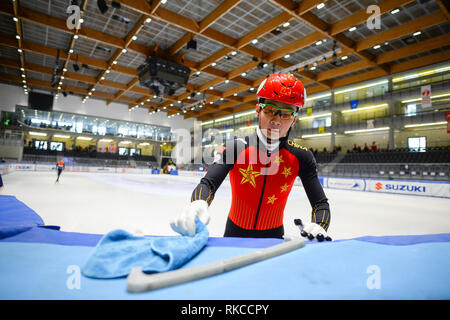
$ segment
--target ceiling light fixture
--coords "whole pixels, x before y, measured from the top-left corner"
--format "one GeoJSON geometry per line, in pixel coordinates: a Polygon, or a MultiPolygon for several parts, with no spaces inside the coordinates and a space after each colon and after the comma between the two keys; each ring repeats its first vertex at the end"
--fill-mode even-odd
{"type": "Polygon", "coordinates": [[[344,134],[348,134],[361,133],[377,131],[389,130],[391,128],[387,127],[383,127],[379,128],[367,129],[356,130],[352,130],[344,131],[344,134]]]}
{"type": "Polygon", "coordinates": [[[427,123],[413,124],[405,125],[404,128],[408,128],[419,127],[428,126],[443,125],[447,124],[447,121],[444,121],[440,122],[427,123]]]}
{"type": "Polygon", "coordinates": [[[320,137],[329,136],[332,134],[330,133],[323,133],[321,134],[316,134],[302,135],[301,137],[302,139],[307,138],[313,138],[320,137]]]}

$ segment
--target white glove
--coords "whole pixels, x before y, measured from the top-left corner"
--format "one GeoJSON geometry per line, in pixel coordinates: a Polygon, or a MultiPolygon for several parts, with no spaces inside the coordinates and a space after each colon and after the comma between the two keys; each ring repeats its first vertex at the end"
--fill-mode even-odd
{"type": "Polygon", "coordinates": [[[175,220],[171,221],[170,225],[173,230],[178,233],[185,236],[194,236],[196,232],[196,227],[195,218],[198,217],[206,226],[210,220],[210,215],[208,211],[208,203],[203,200],[195,200],[183,209],[182,213],[175,218],[175,220]]]}
{"type": "Polygon", "coordinates": [[[284,233],[283,238],[285,241],[290,241],[295,240],[301,238],[300,236],[292,234],[285,234],[284,233]]]}
{"type": "Polygon", "coordinates": [[[315,223],[307,223],[303,228],[302,232],[301,230],[301,236],[306,237],[310,240],[317,239],[317,241],[321,241],[325,240],[329,241],[333,240],[331,238],[323,228],[319,225],[315,223]]]}

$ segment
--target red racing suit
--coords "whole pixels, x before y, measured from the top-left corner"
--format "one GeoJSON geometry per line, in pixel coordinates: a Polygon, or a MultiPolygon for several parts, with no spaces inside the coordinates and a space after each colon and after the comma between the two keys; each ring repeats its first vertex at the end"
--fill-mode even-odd
{"type": "Polygon", "coordinates": [[[312,207],[312,221],[318,224],[327,230],[330,222],[330,211],[328,202],[318,178],[315,159],[311,151],[286,138],[280,139],[280,145],[274,150],[270,152],[255,134],[254,135],[227,141],[220,151],[216,156],[215,162],[210,166],[206,174],[192,193],[191,201],[202,199],[211,204],[215,193],[225,178],[229,174],[232,192],[232,201],[224,236],[255,237],[280,237],[284,234],[283,217],[285,206],[296,177],[300,177],[306,193],[312,207]]]}

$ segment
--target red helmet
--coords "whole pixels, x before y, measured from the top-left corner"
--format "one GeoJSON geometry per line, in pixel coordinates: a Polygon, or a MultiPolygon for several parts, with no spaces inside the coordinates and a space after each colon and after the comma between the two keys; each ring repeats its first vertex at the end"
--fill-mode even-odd
{"type": "Polygon", "coordinates": [[[265,98],[289,104],[294,105],[298,107],[303,107],[305,102],[306,96],[306,91],[301,81],[294,76],[290,74],[284,73],[274,74],[263,80],[258,89],[257,94],[258,98],[265,98]]]}

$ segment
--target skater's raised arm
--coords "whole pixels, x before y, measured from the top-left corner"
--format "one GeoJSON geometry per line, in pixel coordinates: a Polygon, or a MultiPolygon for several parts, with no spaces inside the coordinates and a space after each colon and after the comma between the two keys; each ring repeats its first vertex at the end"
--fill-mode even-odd
{"type": "Polygon", "coordinates": [[[299,175],[312,208],[311,220],[311,224],[307,224],[304,231],[308,234],[309,238],[318,238],[319,241],[326,238],[331,219],[330,207],[322,186],[318,178],[316,162],[314,156],[310,150],[301,150],[301,155],[299,158],[299,167],[301,168],[299,171],[299,175]]]}

